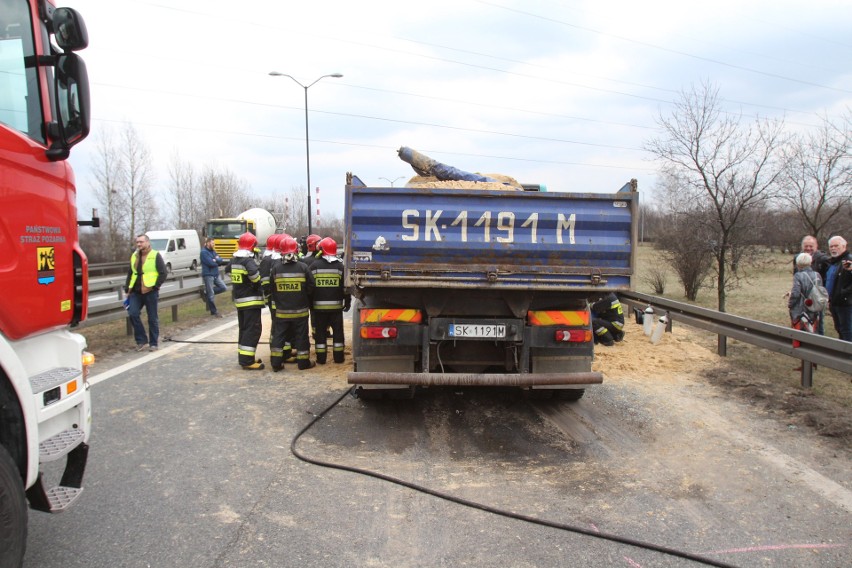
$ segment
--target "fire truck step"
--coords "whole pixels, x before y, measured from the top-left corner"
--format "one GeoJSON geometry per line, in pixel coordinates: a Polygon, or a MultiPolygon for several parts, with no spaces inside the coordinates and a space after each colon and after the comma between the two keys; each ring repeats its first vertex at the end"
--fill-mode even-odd
{"type": "Polygon", "coordinates": [[[47,491],[47,495],[50,505],[50,513],[58,513],[70,507],[82,493],[83,489],[61,486],[56,486],[47,491]]]}
{"type": "Polygon", "coordinates": [[[57,367],[59,368],[50,369],[30,377],[30,381],[33,393],[38,394],[63,384],[82,374],[80,370],[68,367],[57,367]]]}
{"type": "Polygon", "coordinates": [[[44,463],[54,461],[63,458],[72,450],[83,442],[85,435],[82,429],[69,429],[59,433],[45,440],[39,444],[39,459],[40,463],[44,463]]]}

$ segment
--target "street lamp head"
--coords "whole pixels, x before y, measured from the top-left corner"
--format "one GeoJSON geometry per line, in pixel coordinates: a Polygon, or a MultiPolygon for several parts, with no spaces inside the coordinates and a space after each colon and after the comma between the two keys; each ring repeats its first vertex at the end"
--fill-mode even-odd
{"type": "Polygon", "coordinates": [[[343,76],[342,74],[338,73],[333,73],[335,74],[331,74],[330,77],[337,78],[342,78],[343,76]]]}

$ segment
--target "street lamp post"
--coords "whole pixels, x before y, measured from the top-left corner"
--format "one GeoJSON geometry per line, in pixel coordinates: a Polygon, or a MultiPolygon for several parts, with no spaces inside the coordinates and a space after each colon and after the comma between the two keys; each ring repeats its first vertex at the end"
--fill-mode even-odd
{"type": "Polygon", "coordinates": [[[389,182],[391,187],[394,187],[394,182],[404,178],[404,176],[400,176],[400,177],[395,178],[392,180],[389,179],[384,177],[379,177],[379,179],[382,179],[389,182]]]}
{"type": "Polygon", "coordinates": [[[276,71],[271,71],[268,75],[273,76],[288,77],[304,89],[305,103],[305,131],[306,153],[307,185],[308,213],[308,234],[312,234],[312,216],[311,211],[312,207],[311,198],[310,165],[309,144],[308,107],[308,89],[322,79],[327,77],[338,78],[344,77],[339,73],[329,74],[321,76],[308,85],[303,84],[292,76],[288,74],[281,73],[276,71]]]}

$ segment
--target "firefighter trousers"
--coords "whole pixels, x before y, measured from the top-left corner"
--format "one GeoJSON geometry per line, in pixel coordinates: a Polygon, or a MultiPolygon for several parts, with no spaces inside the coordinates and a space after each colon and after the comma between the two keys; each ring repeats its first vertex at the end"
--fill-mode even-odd
{"type": "Polygon", "coordinates": [[[317,359],[317,363],[324,364],[327,360],[327,341],[329,327],[331,330],[333,359],[335,363],[340,363],[344,362],[344,338],[343,315],[342,310],[314,310],[315,334],[315,348],[317,359]]]}
{"type": "Polygon", "coordinates": [[[247,366],[255,363],[257,347],[262,333],[261,312],[261,307],[237,309],[239,334],[238,341],[238,361],[241,366],[247,366]]]}

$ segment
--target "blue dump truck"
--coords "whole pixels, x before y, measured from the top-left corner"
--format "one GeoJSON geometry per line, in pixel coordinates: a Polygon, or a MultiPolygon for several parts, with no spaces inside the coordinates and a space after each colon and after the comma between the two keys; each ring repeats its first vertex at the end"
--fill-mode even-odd
{"type": "Polygon", "coordinates": [[[638,192],[634,179],[612,194],[536,191],[542,186],[524,185],[525,191],[440,187],[368,187],[351,173],[347,175],[345,221],[347,229],[345,253],[346,283],[354,297],[352,352],[355,370],[347,375],[360,397],[411,396],[418,386],[514,386],[537,395],[579,400],[588,386],[602,383],[602,374],[592,371],[594,348],[589,304],[609,292],[631,289],[637,239],[638,192]]]}

